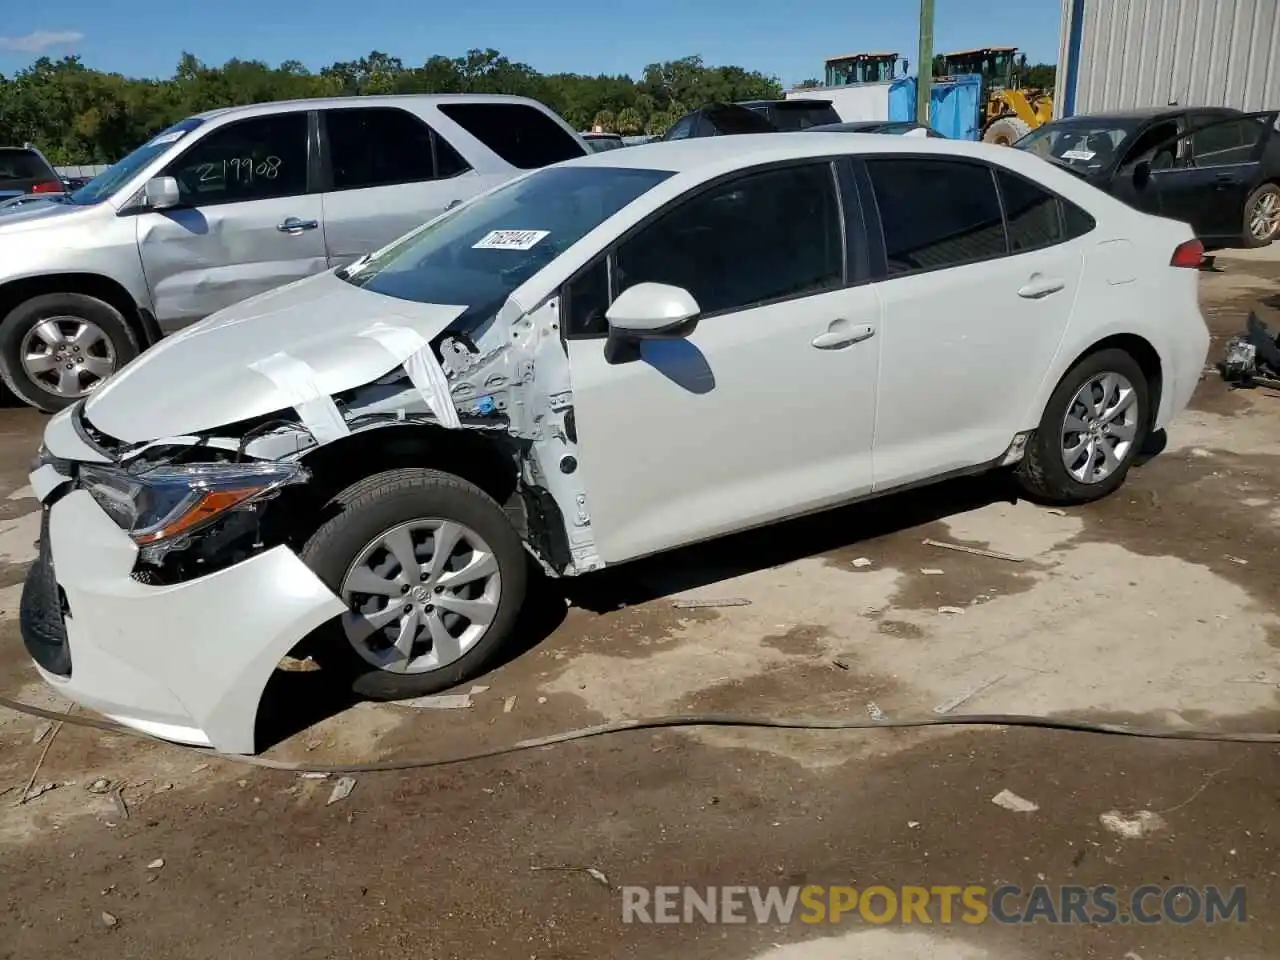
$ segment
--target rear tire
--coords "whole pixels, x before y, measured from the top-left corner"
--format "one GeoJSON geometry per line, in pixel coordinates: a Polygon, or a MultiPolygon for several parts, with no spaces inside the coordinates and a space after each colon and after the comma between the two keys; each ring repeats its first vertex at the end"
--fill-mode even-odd
{"type": "Polygon", "coordinates": [[[52,293],[33,297],[15,307],[0,322],[0,377],[8,389],[22,401],[49,414],[63,409],[98,387],[105,379],[138,355],[138,337],[122,313],[104,300],[78,293],[52,293]]]}
{"type": "Polygon", "coordinates": [[[984,142],[1002,145],[1011,145],[1031,131],[1031,127],[1024,121],[1014,116],[1006,116],[998,119],[991,123],[985,130],[982,138],[984,142]]]}
{"type": "Polygon", "coordinates": [[[508,639],[524,601],[527,587],[528,561],[521,539],[498,504],[477,487],[453,475],[429,469],[399,469],[376,474],[347,488],[329,504],[340,511],[312,534],[300,552],[301,558],[338,596],[358,610],[326,625],[313,654],[324,670],[343,674],[357,694],[371,700],[397,700],[436,693],[479,675],[508,639]],[[451,564],[455,582],[463,570],[474,572],[482,566],[493,572],[452,587],[445,564],[451,564]],[[381,545],[407,542],[414,555],[399,563],[404,553],[381,545]],[[477,620],[489,618],[485,625],[453,611],[480,610],[477,620]],[[448,553],[436,564],[437,546],[449,544],[448,553]],[[396,589],[380,593],[381,578],[396,589]],[[360,592],[360,582],[369,583],[374,592],[360,592]]]}
{"type": "Polygon", "coordinates": [[[1040,422],[1014,475],[1030,499],[1045,503],[1064,505],[1085,503],[1104,498],[1121,486],[1149,431],[1151,420],[1149,384],[1140,366],[1129,353],[1111,347],[1084,357],[1065,374],[1047,403],[1040,422]],[[1104,382],[1119,387],[1114,396],[1101,398],[1101,410],[1080,399],[1081,395],[1099,397],[1104,382]],[[1126,384],[1131,393],[1126,406],[1119,408],[1126,384]],[[1109,461],[1104,451],[1109,449],[1116,462],[1109,461]],[[1071,431],[1070,426],[1083,426],[1085,430],[1071,431]],[[1113,408],[1116,412],[1107,420],[1107,412],[1113,408]]]}
{"type": "Polygon", "coordinates": [[[1243,234],[1248,247],[1258,247],[1267,246],[1273,241],[1280,238],[1280,185],[1269,183],[1261,186],[1252,193],[1244,205],[1243,216],[1243,234]]]}

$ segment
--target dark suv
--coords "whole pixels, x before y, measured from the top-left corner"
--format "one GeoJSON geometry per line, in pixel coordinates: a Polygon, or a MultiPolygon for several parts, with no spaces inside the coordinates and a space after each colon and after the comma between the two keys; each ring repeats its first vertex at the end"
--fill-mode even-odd
{"type": "Polygon", "coordinates": [[[0,147],[0,202],[19,196],[30,194],[59,194],[65,191],[64,185],[55,170],[37,149],[29,145],[22,147],[0,147]]]}
{"type": "Polygon", "coordinates": [[[672,140],[713,136],[807,130],[819,126],[841,122],[840,118],[828,100],[785,100],[781,101],[747,101],[740,103],[710,103],[685,115],[672,126],[664,136],[663,140],[672,140]]]}

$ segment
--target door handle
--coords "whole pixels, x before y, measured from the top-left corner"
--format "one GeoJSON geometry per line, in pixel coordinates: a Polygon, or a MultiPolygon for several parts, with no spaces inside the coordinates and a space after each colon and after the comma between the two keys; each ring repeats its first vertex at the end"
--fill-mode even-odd
{"type": "Polygon", "coordinates": [[[838,349],[864,341],[874,336],[875,328],[869,324],[832,330],[815,337],[812,341],[812,345],[819,349],[838,349]]]}
{"type": "Polygon", "coordinates": [[[1065,281],[1057,278],[1042,278],[1036,275],[1017,291],[1019,296],[1028,299],[1040,299],[1065,289],[1065,281]]]}
{"type": "Polygon", "coordinates": [[[284,221],[277,225],[277,230],[286,233],[295,234],[310,230],[317,229],[319,225],[317,220],[304,220],[294,217],[288,217],[284,221]]]}
{"type": "Polygon", "coordinates": [[[1238,183],[1239,179],[1238,175],[1229,173],[1222,173],[1215,176],[1214,182],[1220,184],[1227,184],[1238,183]]]}
{"type": "Polygon", "coordinates": [[[449,203],[445,209],[448,210],[452,209],[460,205],[463,201],[460,199],[455,199],[449,203]]]}

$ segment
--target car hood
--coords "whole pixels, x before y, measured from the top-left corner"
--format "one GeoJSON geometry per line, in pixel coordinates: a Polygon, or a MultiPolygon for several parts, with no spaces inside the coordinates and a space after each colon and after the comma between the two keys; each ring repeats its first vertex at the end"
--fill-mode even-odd
{"type": "Polygon", "coordinates": [[[9,206],[0,206],[0,236],[30,228],[43,227],[68,216],[83,215],[97,207],[87,207],[56,200],[43,200],[39,202],[26,203],[9,206]]]}
{"type": "Polygon", "coordinates": [[[83,412],[92,426],[118,440],[133,443],[194,434],[288,408],[312,395],[331,395],[374,381],[405,361],[415,347],[443,332],[467,307],[459,305],[420,304],[377,294],[352,285],[329,272],[281,287],[233,305],[161,341],[114,375],[90,395],[83,412]],[[253,365],[269,360],[268,369],[289,369],[289,377],[260,372],[253,365]],[[365,335],[388,328],[400,328],[384,336],[365,335]],[[301,363],[280,360],[279,353],[301,363]]]}

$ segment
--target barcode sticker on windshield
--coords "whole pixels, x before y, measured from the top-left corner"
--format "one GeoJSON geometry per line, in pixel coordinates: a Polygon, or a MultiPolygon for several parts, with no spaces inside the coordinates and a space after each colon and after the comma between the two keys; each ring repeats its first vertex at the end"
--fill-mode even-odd
{"type": "Polygon", "coordinates": [[[1063,159],[1072,160],[1088,161],[1093,159],[1096,155],[1094,151],[1073,149],[1066,151],[1062,154],[1063,159]]]}
{"type": "Polygon", "coordinates": [[[473,249],[493,249],[526,251],[531,249],[548,235],[550,231],[542,230],[493,230],[474,245],[473,249]]]}

